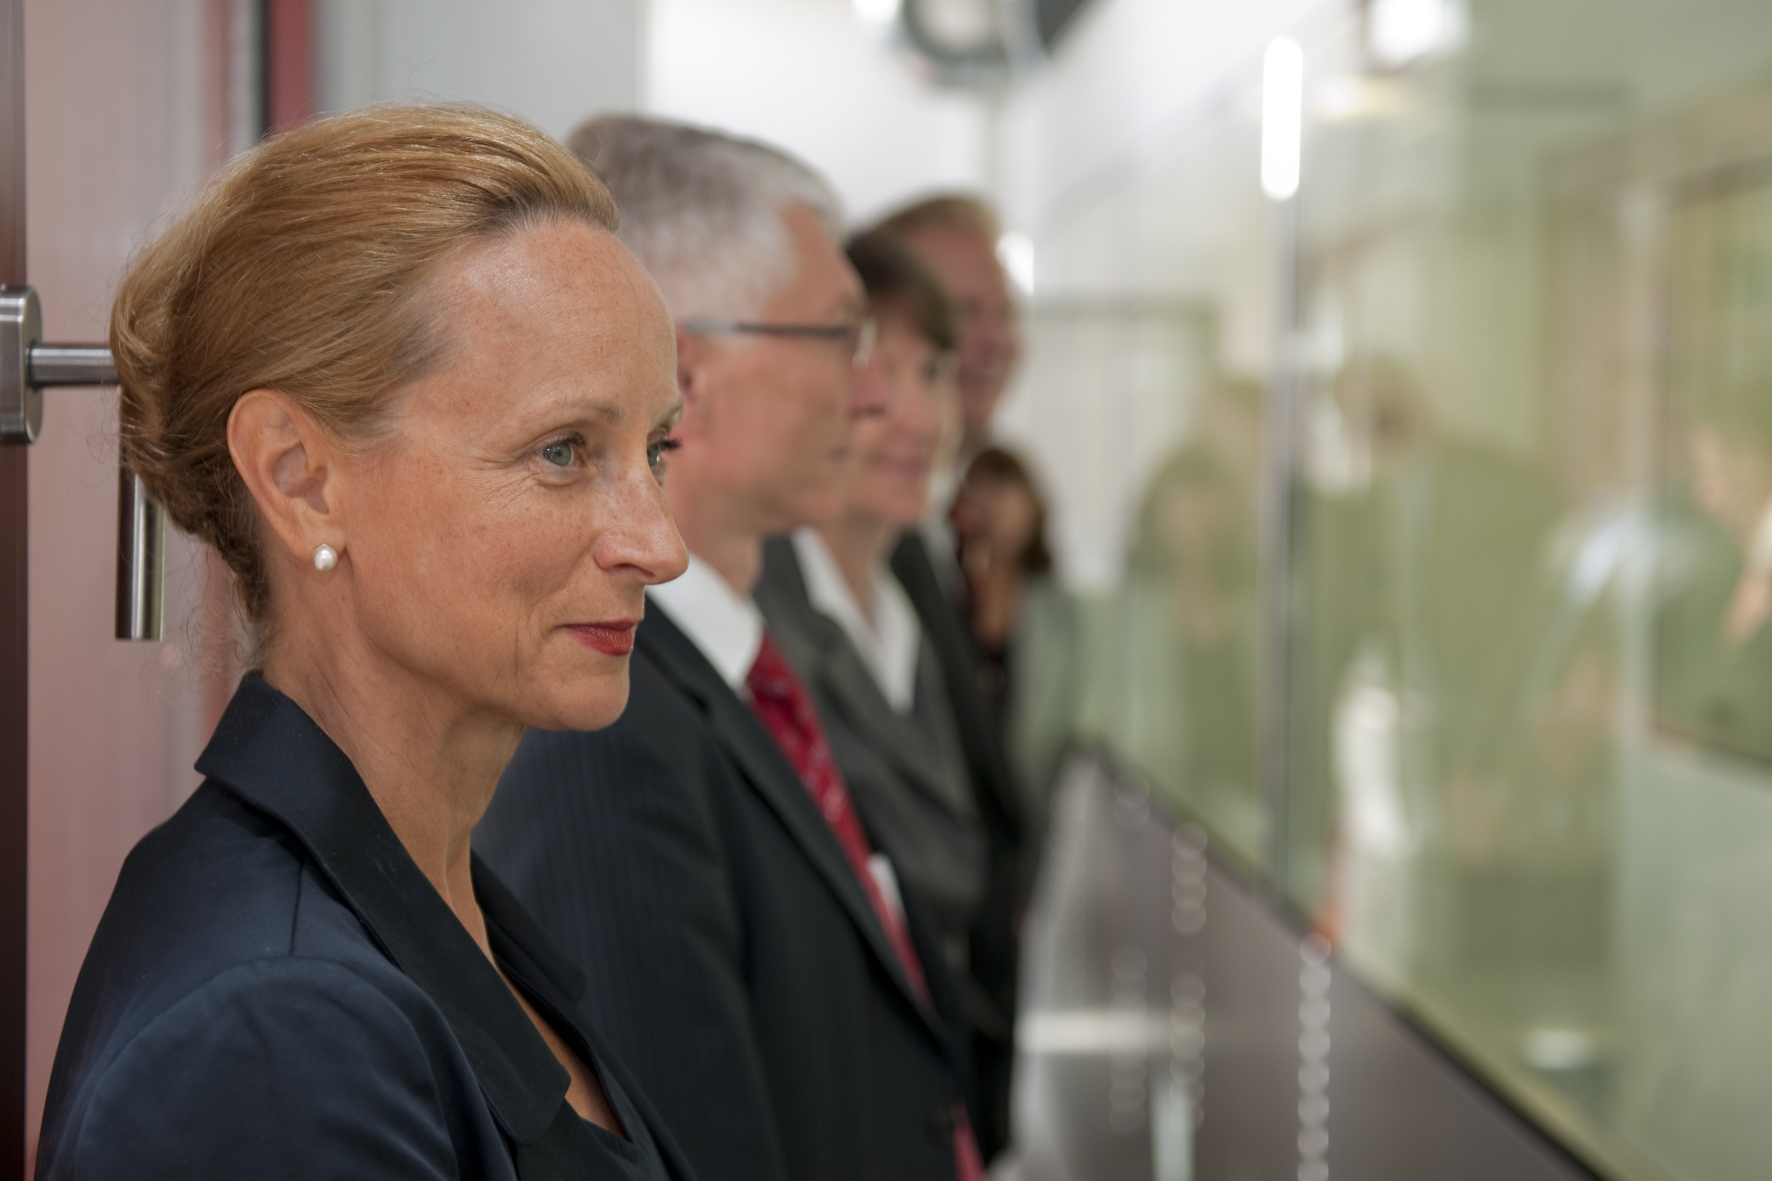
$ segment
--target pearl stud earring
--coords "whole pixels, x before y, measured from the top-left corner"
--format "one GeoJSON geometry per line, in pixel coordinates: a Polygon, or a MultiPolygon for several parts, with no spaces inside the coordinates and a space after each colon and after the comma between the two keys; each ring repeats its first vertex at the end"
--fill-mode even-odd
{"type": "Polygon", "coordinates": [[[316,570],[323,572],[331,570],[337,565],[339,554],[331,545],[321,544],[313,552],[312,561],[316,570]]]}

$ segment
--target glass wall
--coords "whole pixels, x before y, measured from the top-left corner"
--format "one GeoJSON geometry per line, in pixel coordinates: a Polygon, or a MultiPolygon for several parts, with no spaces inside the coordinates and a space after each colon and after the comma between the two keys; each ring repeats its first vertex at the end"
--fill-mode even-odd
{"type": "Polygon", "coordinates": [[[1260,62],[1214,99],[1144,134],[1136,154],[1040,224],[1031,376],[1006,425],[1061,487],[1086,487],[1056,526],[1085,576],[1073,590],[1079,682],[1069,713],[1070,746],[1147,783],[1154,805],[1204,825],[1215,851],[1280,883],[1297,918],[1331,938],[1344,962],[1605,1175],[1724,1181],[1763,1176],[1772,1141],[1772,845],[1772,5],[1743,0],[1370,0],[1327,10],[1304,29],[1306,131],[1300,195],[1274,204],[1258,189],[1260,62]],[[1106,442],[1063,429],[1088,371],[1106,442]],[[1260,458],[1281,422],[1290,424],[1290,449],[1260,458]]]}

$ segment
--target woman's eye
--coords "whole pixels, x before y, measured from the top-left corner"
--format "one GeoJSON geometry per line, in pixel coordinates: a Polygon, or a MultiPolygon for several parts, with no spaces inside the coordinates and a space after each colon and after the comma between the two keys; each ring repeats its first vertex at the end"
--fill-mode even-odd
{"type": "Polygon", "coordinates": [[[647,460],[649,465],[655,472],[662,471],[665,466],[665,454],[676,449],[679,445],[677,441],[669,437],[649,444],[647,450],[647,460]]]}
{"type": "Polygon", "coordinates": [[[544,446],[539,453],[546,462],[559,467],[565,467],[570,465],[574,456],[573,444],[568,441],[560,441],[544,446]]]}

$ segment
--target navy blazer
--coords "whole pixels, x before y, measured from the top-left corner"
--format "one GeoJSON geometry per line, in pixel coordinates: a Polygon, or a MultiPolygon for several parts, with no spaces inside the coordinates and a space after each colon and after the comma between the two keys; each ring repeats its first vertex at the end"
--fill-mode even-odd
{"type": "Polygon", "coordinates": [[[585,980],[496,879],[476,863],[473,880],[498,965],[597,1074],[630,1140],[581,1120],[565,1101],[569,1077],[490,962],[402,846],[348,759],[294,702],[249,673],[196,767],[209,778],[171,819],[142,839],[127,859],[78,978],[51,1076],[35,1174],[41,1179],[432,1178],[514,1179],[591,1178],[658,1181],[692,1175],[635,1087],[578,1015],[585,980]]]}
{"type": "Polygon", "coordinates": [[[655,608],[638,628],[628,709],[614,726],[597,732],[527,734],[475,838],[478,849],[592,977],[591,1012],[631,1063],[699,1172],[727,1181],[952,1181],[952,1111],[968,1089],[964,1013],[939,953],[912,907],[911,934],[928,973],[934,1007],[919,1000],[839,843],[790,764],[752,711],[673,622],[655,608]]]}

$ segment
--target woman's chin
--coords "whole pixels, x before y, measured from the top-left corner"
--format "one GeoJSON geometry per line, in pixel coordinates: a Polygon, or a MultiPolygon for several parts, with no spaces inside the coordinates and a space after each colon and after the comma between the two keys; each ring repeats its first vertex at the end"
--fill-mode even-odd
{"type": "Polygon", "coordinates": [[[576,693],[558,696],[539,712],[543,716],[528,723],[532,728],[550,730],[595,731],[608,727],[619,719],[626,707],[629,691],[625,662],[620,675],[599,677],[576,693]]]}

